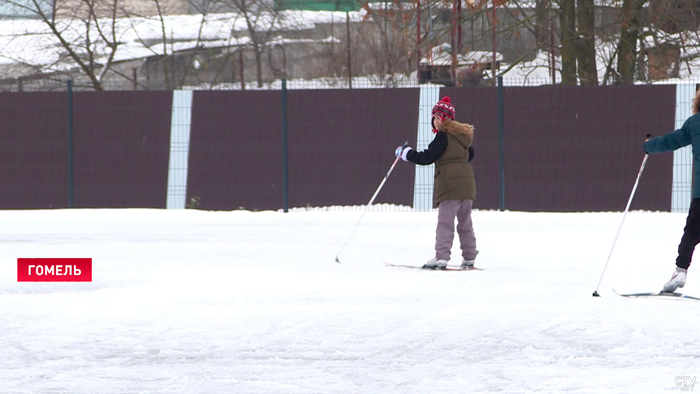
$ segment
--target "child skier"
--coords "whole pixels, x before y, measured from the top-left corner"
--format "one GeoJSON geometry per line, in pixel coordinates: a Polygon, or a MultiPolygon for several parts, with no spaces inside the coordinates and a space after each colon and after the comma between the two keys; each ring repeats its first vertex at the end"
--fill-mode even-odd
{"type": "Polygon", "coordinates": [[[663,292],[673,292],[678,288],[684,287],[686,280],[687,273],[695,247],[700,241],[700,165],[696,164],[700,161],[700,89],[695,96],[692,108],[693,115],[687,119],[681,128],[665,135],[647,140],[642,147],[647,154],[661,153],[672,151],[691,144],[695,163],[694,170],[694,177],[695,181],[693,186],[692,199],[683,234],[678,249],[678,255],[676,261],[676,269],[671,278],[663,287],[663,292]]]}
{"type": "Polygon", "coordinates": [[[436,232],[435,257],[427,262],[423,267],[433,269],[445,269],[450,259],[455,229],[455,216],[458,220],[457,231],[459,236],[462,253],[462,269],[473,269],[477,253],[471,215],[473,202],[476,196],[476,188],[473,170],[469,162],[473,157],[472,143],[474,130],[472,125],[455,122],[455,110],[449,97],[443,97],[432,109],[432,125],[435,136],[427,150],[416,152],[410,147],[397,147],[395,155],[405,161],[421,165],[435,164],[433,202],[438,208],[438,220],[436,232]]]}

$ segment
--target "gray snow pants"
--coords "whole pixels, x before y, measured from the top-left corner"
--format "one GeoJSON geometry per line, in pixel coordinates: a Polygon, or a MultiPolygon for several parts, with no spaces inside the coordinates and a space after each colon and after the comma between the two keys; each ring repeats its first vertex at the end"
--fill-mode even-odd
{"type": "Polygon", "coordinates": [[[455,229],[455,216],[458,221],[457,230],[460,240],[460,245],[462,252],[462,257],[466,260],[474,260],[477,254],[476,249],[476,241],[471,216],[473,200],[447,200],[439,203],[438,210],[438,220],[436,232],[436,241],[435,246],[436,258],[446,260],[450,260],[451,250],[453,244],[455,229]]]}

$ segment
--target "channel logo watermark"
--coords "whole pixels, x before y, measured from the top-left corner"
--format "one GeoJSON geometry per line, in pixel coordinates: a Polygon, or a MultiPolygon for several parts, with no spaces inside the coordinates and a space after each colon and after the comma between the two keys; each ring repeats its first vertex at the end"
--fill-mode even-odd
{"type": "Polygon", "coordinates": [[[681,387],[681,391],[693,391],[696,380],[696,376],[676,376],[674,380],[674,382],[676,385],[681,387]]]}
{"type": "Polygon", "coordinates": [[[17,282],[92,282],[92,258],[17,258],[17,282]]]}

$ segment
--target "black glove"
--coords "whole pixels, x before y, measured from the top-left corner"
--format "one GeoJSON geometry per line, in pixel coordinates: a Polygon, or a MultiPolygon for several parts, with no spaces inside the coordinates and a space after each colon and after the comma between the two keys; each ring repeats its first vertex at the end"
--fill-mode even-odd
{"type": "Polygon", "coordinates": [[[468,161],[472,161],[472,158],[473,160],[475,153],[474,155],[474,151],[473,147],[470,146],[468,150],[469,152],[469,156],[468,161]]]}

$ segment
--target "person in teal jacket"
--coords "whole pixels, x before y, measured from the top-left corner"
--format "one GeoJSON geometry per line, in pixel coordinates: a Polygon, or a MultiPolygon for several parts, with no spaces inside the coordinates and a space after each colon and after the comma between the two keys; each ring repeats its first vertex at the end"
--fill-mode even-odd
{"type": "Polygon", "coordinates": [[[694,97],[692,109],[693,115],[686,120],[681,128],[665,135],[654,138],[648,138],[642,147],[647,154],[661,153],[673,151],[692,144],[692,149],[694,165],[692,199],[683,234],[678,249],[678,256],[676,260],[676,269],[671,278],[664,286],[662,292],[673,292],[677,289],[685,286],[687,271],[690,265],[695,247],[700,241],[700,89],[694,97]]]}

